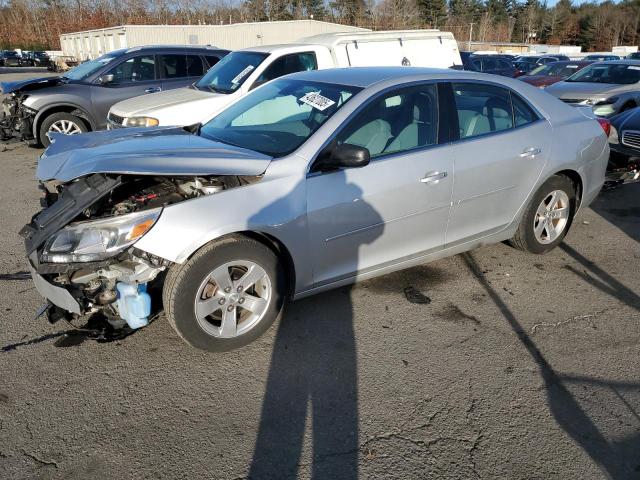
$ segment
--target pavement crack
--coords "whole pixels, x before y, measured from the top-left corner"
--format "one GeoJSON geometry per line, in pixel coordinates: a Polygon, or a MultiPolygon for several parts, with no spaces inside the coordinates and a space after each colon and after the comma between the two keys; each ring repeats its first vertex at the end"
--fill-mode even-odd
{"type": "Polygon", "coordinates": [[[54,460],[52,460],[42,459],[35,455],[28,452],[24,449],[21,449],[21,452],[26,456],[30,458],[36,462],[42,465],[49,466],[54,466],[55,468],[59,468],[59,463],[54,460]]]}
{"type": "Polygon", "coordinates": [[[531,332],[532,334],[536,332],[537,329],[548,328],[552,328],[554,329],[560,326],[575,322],[588,320],[597,318],[597,313],[581,315],[579,315],[559,322],[551,323],[544,322],[536,324],[532,327],[531,332]]]}

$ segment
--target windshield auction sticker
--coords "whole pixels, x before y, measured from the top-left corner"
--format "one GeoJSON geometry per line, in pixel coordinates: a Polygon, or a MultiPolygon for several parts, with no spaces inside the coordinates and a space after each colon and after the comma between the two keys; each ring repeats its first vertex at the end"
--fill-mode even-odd
{"type": "Polygon", "coordinates": [[[255,68],[253,65],[249,65],[244,69],[235,77],[232,79],[231,83],[233,84],[237,84],[255,68]]]}
{"type": "Polygon", "coordinates": [[[309,92],[299,99],[300,101],[313,107],[321,111],[323,111],[328,108],[335,104],[335,102],[328,98],[321,95],[320,92],[309,92]]]}

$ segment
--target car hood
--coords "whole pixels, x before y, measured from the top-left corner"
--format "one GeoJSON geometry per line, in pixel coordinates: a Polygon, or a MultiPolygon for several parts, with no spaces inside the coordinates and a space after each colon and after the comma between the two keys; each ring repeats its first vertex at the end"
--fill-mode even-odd
{"type": "Polygon", "coordinates": [[[520,77],[521,80],[532,85],[537,86],[546,86],[551,85],[558,82],[562,80],[562,77],[558,76],[538,75],[530,75],[528,76],[520,77]]]}
{"type": "Polygon", "coordinates": [[[612,126],[618,130],[619,134],[623,129],[640,130],[640,108],[633,108],[625,111],[614,116],[609,119],[612,126]]]}
{"type": "Polygon", "coordinates": [[[10,82],[0,82],[0,94],[8,94],[19,91],[28,91],[50,87],[62,83],[61,77],[41,77],[32,79],[10,82]]]}
{"type": "Polygon", "coordinates": [[[69,136],[58,134],[52,134],[52,143],[39,159],[36,176],[40,181],[53,180],[64,182],[95,173],[183,176],[202,175],[259,175],[264,173],[272,158],[257,152],[212,141],[179,128],[131,128],[69,136]]]}
{"type": "Polygon", "coordinates": [[[128,117],[140,115],[152,115],[154,111],[179,105],[183,106],[188,103],[211,99],[217,97],[227,97],[228,95],[219,94],[188,87],[174,89],[161,92],[134,97],[120,102],[111,107],[111,112],[116,115],[123,117],[128,117]]]}
{"type": "Polygon", "coordinates": [[[586,99],[591,97],[604,95],[609,96],[622,91],[630,90],[631,85],[622,85],[598,83],[580,82],[573,82],[561,81],[547,88],[548,92],[561,99],[586,99]]]}

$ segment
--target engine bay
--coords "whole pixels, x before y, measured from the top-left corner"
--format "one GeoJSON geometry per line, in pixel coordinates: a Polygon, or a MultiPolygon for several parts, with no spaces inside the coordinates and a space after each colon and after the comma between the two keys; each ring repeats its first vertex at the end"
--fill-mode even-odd
{"type": "MultiPolygon", "coordinates": [[[[177,177],[130,175],[111,176],[102,174],[96,174],[64,184],[54,181],[43,182],[40,187],[43,195],[41,201],[43,208],[21,232],[24,237],[29,257],[37,273],[53,286],[62,288],[68,292],[78,304],[81,314],[101,312],[113,326],[120,328],[126,323],[133,329],[144,325],[151,312],[151,299],[147,290],[172,263],[167,260],[147,254],[132,245],[112,257],[99,261],[70,263],[43,261],[43,253],[54,236],[64,229],[94,221],[104,221],[160,209],[176,203],[220,192],[258,181],[261,177],[232,176],[213,176],[177,177]]],[[[69,320],[75,316],[56,307],[49,309],[49,320],[54,322],[62,318],[69,320]]]]}

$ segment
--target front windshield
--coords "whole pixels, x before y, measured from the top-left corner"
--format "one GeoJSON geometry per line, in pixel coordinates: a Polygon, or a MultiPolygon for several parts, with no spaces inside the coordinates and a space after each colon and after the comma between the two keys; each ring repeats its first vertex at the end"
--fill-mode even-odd
{"type": "Polygon", "coordinates": [[[274,157],[284,156],[292,152],[302,145],[320,126],[338,110],[355,94],[362,89],[358,87],[296,80],[279,79],[271,82],[233,104],[201,128],[200,135],[209,139],[259,152],[274,157]]]}
{"type": "Polygon", "coordinates": [[[117,56],[105,55],[93,60],[83,63],[82,63],[68,71],[64,74],[63,78],[74,80],[84,80],[112,61],[117,58],[117,56]]]}
{"type": "Polygon", "coordinates": [[[567,79],[566,81],[571,82],[603,83],[612,84],[634,84],[640,81],[640,65],[616,64],[593,64],[581,70],[567,79]]]}
{"type": "Polygon", "coordinates": [[[269,53],[255,52],[240,51],[230,53],[221,60],[206,73],[195,85],[196,88],[226,94],[232,93],[239,88],[254,70],[268,57],[269,53]]]}

